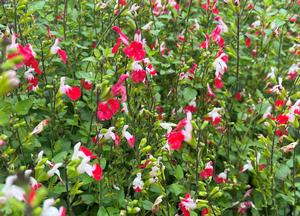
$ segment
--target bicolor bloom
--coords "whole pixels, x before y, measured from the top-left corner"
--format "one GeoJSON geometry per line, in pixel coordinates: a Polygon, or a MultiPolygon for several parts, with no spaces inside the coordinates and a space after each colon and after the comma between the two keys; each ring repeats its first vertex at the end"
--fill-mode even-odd
{"type": "Polygon", "coordinates": [[[129,127],[128,125],[124,125],[123,129],[122,130],[122,136],[125,137],[126,141],[127,139],[128,145],[132,148],[133,148],[135,143],[135,137],[127,131],[128,127],[129,127]]]}
{"type": "Polygon", "coordinates": [[[80,87],[76,86],[72,87],[68,85],[65,84],[65,77],[61,77],[60,90],[60,92],[67,95],[70,99],[74,101],[78,100],[81,96],[81,91],[80,87]]]}
{"type": "Polygon", "coordinates": [[[213,162],[211,161],[209,161],[206,165],[204,169],[200,172],[200,177],[205,180],[208,179],[208,178],[213,176],[214,169],[213,166],[213,162]]]}
{"type": "Polygon", "coordinates": [[[184,216],[190,216],[190,211],[196,208],[197,207],[196,203],[192,198],[191,200],[191,196],[188,192],[179,204],[179,208],[180,208],[184,216]]]}
{"type": "Polygon", "coordinates": [[[48,161],[45,162],[50,166],[50,170],[47,173],[48,177],[51,177],[55,175],[53,174],[56,174],[61,182],[63,183],[63,180],[61,179],[60,172],[58,168],[62,167],[63,165],[63,163],[56,163],[56,164],[52,162],[48,161]]]}
{"type": "Polygon", "coordinates": [[[186,113],[189,112],[193,113],[197,112],[196,98],[194,98],[187,106],[186,105],[184,109],[186,113]]]}
{"type": "Polygon", "coordinates": [[[45,119],[43,120],[35,127],[31,133],[31,135],[36,134],[37,134],[41,133],[44,129],[44,127],[48,125],[49,121],[48,119],[45,119]]]}
{"type": "Polygon", "coordinates": [[[286,153],[288,153],[294,150],[298,144],[298,142],[295,142],[291,143],[287,145],[280,148],[280,149],[286,153]]]}
{"type": "Polygon", "coordinates": [[[97,143],[97,141],[102,139],[104,138],[106,140],[112,139],[117,147],[120,143],[120,139],[119,136],[115,133],[112,131],[116,128],[115,127],[111,127],[109,128],[108,128],[107,132],[98,134],[98,135],[93,138],[93,142],[96,143],[97,143]]]}
{"type": "MultiPolygon", "coordinates": [[[[176,128],[171,131],[172,132],[167,133],[167,139],[171,149],[174,150],[179,150],[182,145],[182,143],[183,141],[188,142],[191,140],[192,136],[192,123],[191,125],[192,113],[190,112],[188,112],[186,113],[187,117],[179,122],[176,128]]],[[[170,125],[165,125],[169,131],[171,125],[169,124],[170,125]]]]}
{"type": "Polygon", "coordinates": [[[78,142],[74,147],[74,151],[72,156],[72,160],[75,160],[79,158],[79,157],[84,158],[88,158],[90,160],[97,158],[97,156],[93,154],[90,150],[83,146],[82,147],[80,142],[78,142]]]}
{"type": "Polygon", "coordinates": [[[58,46],[61,42],[62,40],[59,38],[58,37],[55,41],[55,42],[50,49],[51,54],[58,54],[63,62],[66,64],[67,59],[67,55],[65,50],[63,50],[58,46]]]}
{"type": "Polygon", "coordinates": [[[7,59],[11,59],[17,56],[21,56],[23,57],[23,61],[15,67],[18,69],[23,65],[27,65],[25,66],[33,68],[38,75],[42,74],[42,72],[39,67],[38,64],[39,64],[37,60],[35,58],[36,54],[33,50],[31,44],[28,43],[24,48],[21,44],[16,43],[17,35],[13,33],[11,41],[12,40],[11,44],[10,44],[7,49],[8,53],[7,59]]]}
{"type": "Polygon", "coordinates": [[[124,48],[124,52],[126,56],[130,58],[135,60],[136,61],[140,61],[144,59],[146,55],[146,52],[145,52],[143,43],[141,39],[141,34],[139,29],[135,35],[135,40],[126,47],[124,48]]]}
{"type": "Polygon", "coordinates": [[[27,80],[28,82],[28,90],[32,90],[35,91],[38,87],[38,79],[34,76],[32,72],[35,70],[31,68],[29,69],[28,70],[24,72],[24,76],[27,80]]]}
{"type": "Polygon", "coordinates": [[[143,180],[142,179],[141,173],[137,173],[137,175],[135,179],[134,178],[132,185],[133,183],[133,188],[135,192],[141,192],[143,190],[144,184],[143,180]]]}
{"type": "Polygon", "coordinates": [[[87,90],[91,90],[93,86],[92,82],[86,79],[80,81],[82,86],[83,86],[83,88],[87,90]]]}
{"type": "Polygon", "coordinates": [[[264,113],[262,118],[264,119],[269,118],[273,119],[273,117],[271,113],[272,111],[272,106],[270,106],[266,109],[265,113],[264,113]]]}
{"type": "Polygon", "coordinates": [[[122,31],[118,26],[113,26],[112,29],[113,30],[118,33],[119,37],[118,37],[116,42],[113,48],[112,47],[112,52],[113,54],[117,53],[118,50],[122,42],[125,46],[128,46],[129,45],[129,41],[128,38],[122,31]]]}
{"type": "Polygon", "coordinates": [[[246,210],[250,208],[255,208],[255,205],[251,202],[253,201],[245,201],[241,203],[238,209],[238,213],[243,214],[244,214],[248,211],[246,210]]]}
{"type": "Polygon", "coordinates": [[[24,175],[25,173],[25,176],[29,178],[29,180],[31,187],[35,190],[36,190],[42,187],[42,184],[38,182],[37,181],[36,179],[29,175],[33,174],[32,173],[32,170],[28,169],[30,170],[25,170],[24,175]]]}
{"type": "Polygon", "coordinates": [[[96,180],[99,181],[102,179],[102,175],[103,171],[100,165],[97,163],[93,165],[89,164],[90,160],[94,159],[97,157],[91,151],[83,146],[82,147],[80,142],[74,146],[74,152],[72,156],[72,160],[75,160],[81,158],[81,161],[77,168],[77,172],[80,174],[85,173],[96,180]]]}
{"type": "Polygon", "coordinates": [[[287,75],[289,80],[295,80],[298,75],[298,71],[300,70],[299,64],[300,66],[300,61],[298,64],[294,64],[289,68],[288,73],[287,75]]]}
{"type": "Polygon", "coordinates": [[[13,176],[8,176],[6,179],[5,184],[1,191],[3,195],[0,198],[0,203],[5,203],[8,199],[12,197],[20,201],[25,201],[25,193],[24,189],[16,185],[14,185],[14,183],[17,179],[17,175],[11,175],[13,176]]]}
{"type": "Polygon", "coordinates": [[[217,184],[226,183],[227,181],[227,169],[225,169],[225,171],[220,173],[215,177],[215,181],[217,184]]]}
{"type": "Polygon", "coordinates": [[[60,209],[58,209],[52,206],[53,205],[55,204],[55,200],[52,198],[50,199],[48,199],[44,201],[42,210],[41,215],[42,216],[66,216],[66,209],[64,207],[60,207],[60,209]]]}
{"type": "Polygon", "coordinates": [[[214,67],[216,71],[215,72],[215,86],[218,90],[219,89],[223,87],[222,81],[221,79],[223,75],[226,71],[227,69],[228,55],[226,55],[221,49],[218,53],[216,58],[213,64],[214,67]]]}
{"type": "Polygon", "coordinates": [[[219,124],[221,120],[221,116],[218,112],[222,110],[222,108],[213,108],[213,110],[212,111],[208,113],[209,120],[211,120],[213,125],[217,125],[219,124]]]}
{"type": "Polygon", "coordinates": [[[202,4],[202,8],[206,11],[211,11],[214,13],[212,14],[217,14],[219,13],[217,8],[216,6],[217,0],[213,0],[212,4],[210,1],[212,0],[207,0],[206,3],[207,4],[202,4]]]}
{"type": "Polygon", "coordinates": [[[242,170],[241,168],[240,173],[242,173],[248,170],[251,171],[253,170],[253,166],[252,165],[251,160],[247,159],[247,163],[243,165],[242,170]]]}
{"type": "Polygon", "coordinates": [[[134,61],[133,66],[133,71],[131,73],[131,77],[133,82],[136,83],[140,83],[144,81],[146,77],[146,72],[139,63],[140,62],[134,61]]]}
{"type": "Polygon", "coordinates": [[[214,92],[212,90],[208,82],[207,84],[207,89],[208,91],[207,96],[212,97],[210,98],[214,98],[216,96],[214,92]]]}
{"type": "Polygon", "coordinates": [[[277,94],[279,95],[284,88],[282,85],[282,78],[280,77],[278,77],[278,84],[273,86],[272,88],[268,90],[268,92],[277,94]]]}
{"type": "Polygon", "coordinates": [[[127,98],[126,87],[123,85],[125,81],[129,76],[128,74],[122,74],[119,79],[117,83],[113,86],[112,87],[111,91],[114,97],[115,96],[121,95],[121,100],[122,102],[126,102],[127,98]]]}
{"type": "Polygon", "coordinates": [[[206,49],[208,49],[209,48],[210,36],[211,35],[207,34],[205,36],[205,41],[202,42],[199,46],[199,48],[206,49]]]}

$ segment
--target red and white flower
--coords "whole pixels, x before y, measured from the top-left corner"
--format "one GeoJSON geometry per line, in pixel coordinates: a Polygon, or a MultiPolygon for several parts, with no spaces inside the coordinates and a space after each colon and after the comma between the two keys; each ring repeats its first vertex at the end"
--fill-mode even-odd
{"type": "Polygon", "coordinates": [[[119,79],[117,83],[112,87],[111,91],[114,97],[115,96],[121,95],[121,100],[122,102],[126,102],[127,98],[126,88],[123,84],[125,81],[129,76],[128,74],[122,74],[119,79]]]}
{"type": "Polygon", "coordinates": [[[44,129],[44,127],[48,125],[49,121],[48,119],[45,119],[43,120],[35,127],[31,133],[31,135],[37,134],[41,133],[44,129]]]}
{"type": "Polygon", "coordinates": [[[17,179],[17,175],[7,176],[5,184],[1,191],[3,195],[1,196],[0,197],[0,203],[5,203],[8,199],[12,197],[20,201],[25,201],[25,193],[24,189],[16,185],[14,185],[14,183],[17,179]]]}
{"type": "Polygon", "coordinates": [[[220,173],[215,177],[215,181],[217,184],[226,183],[227,181],[227,169],[225,169],[225,171],[220,173]]]}
{"type": "Polygon", "coordinates": [[[196,202],[192,199],[190,194],[188,193],[187,193],[184,198],[183,198],[179,204],[179,208],[180,208],[184,216],[190,216],[190,210],[192,210],[196,208],[197,207],[196,202]]]}
{"type": "Polygon", "coordinates": [[[80,174],[85,173],[91,177],[98,181],[102,179],[102,171],[103,173],[101,166],[97,163],[93,165],[89,164],[90,160],[95,159],[96,157],[90,150],[80,145],[82,144],[79,141],[74,147],[74,152],[72,156],[72,160],[75,160],[81,158],[81,162],[78,166],[77,168],[77,172],[80,174]]]}
{"type": "Polygon", "coordinates": [[[287,145],[280,148],[282,150],[286,153],[288,153],[294,150],[298,144],[298,142],[295,142],[291,143],[287,145]]]}
{"type": "Polygon", "coordinates": [[[70,99],[74,101],[78,100],[81,96],[81,91],[80,87],[76,86],[72,87],[68,85],[65,84],[65,77],[61,77],[60,92],[67,95],[70,99]]]}
{"type": "Polygon", "coordinates": [[[135,179],[133,181],[133,188],[135,192],[141,192],[143,190],[144,184],[143,180],[142,179],[141,173],[137,173],[137,175],[135,179]]]}
{"type": "Polygon", "coordinates": [[[53,174],[56,174],[61,182],[63,183],[63,180],[61,179],[60,172],[58,168],[62,167],[63,165],[63,163],[56,163],[56,164],[53,162],[51,162],[47,160],[46,163],[50,166],[50,170],[47,173],[48,177],[51,177],[55,175],[53,174]]]}
{"type": "Polygon", "coordinates": [[[222,108],[213,108],[213,110],[212,111],[208,113],[209,119],[210,120],[211,120],[213,125],[217,125],[219,124],[221,120],[221,116],[218,112],[222,110],[222,108]]]}
{"type": "Polygon", "coordinates": [[[50,199],[48,199],[44,201],[42,210],[41,215],[42,216],[66,216],[66,209],[64,207],[60,207],[60,209],[58,209],[52,206],[53,205],[55,204],[55,200],[52,198],[50,199]]]}
{"type": "Polygon", "coordinates": [[[205,180],[208,179],[208,178],[213,176],[214,169],[213,166],[213,162],[211,161],[209,161],[206,165],[204,169],[200,172],[200,177],[205,180]]]}
{"type": "Polygon", "coordinates": [[[55,41],[55,42],[50,49],[51,54],[58,54],[63,62],[66,64],[67,58],[67,56],[66,51],[61,49],[58,45],[61,43],[62,39],[58,38],[55,41]]]}
{"type": "Polygon", "coordinates": [[[242,170],[241,168],[240,173],[242,173],[248,170],[251,171],[253,170],[253,166],[252,165],[251,160],[247,159],[247,163],[243,165],[242,170]]]}
{"type": "Polygon", "coordinates": [[[135,143],[135,137],[127,131],[127,130],[129,126],[128,125],[124,125],[124,126],[122,130],[122,134],[124,138],[125,136],[126,141],[127,139],[128,145],[132,148],[133,148],[135,143]]]}
{"type": "Polygon", "coordinates": [[[133,82],[136,83],[140,83],[144,81],[146,77],[146,72],[139,63],[140,62],[134,61],[133,66],[133,71],[131,73],[131,77],[133,82]]]}
{"type": "Polygon", "coordinates": [[[240,202],[239,210],[238,208],[238,213],[243,214],[244,214],[248,211],[246,210],[250,208],[255,208],[255,205],[251,202],[253,201],[245,201],[241,203],[240,202]]]}
{"type": "Polygon", "coordinates": [[[296,64],[294,64],[289,68],[288,73],[287,75],[289,80],[295,80],[298,75],[298,71],[300,70],[300,62],[296,64]]]}

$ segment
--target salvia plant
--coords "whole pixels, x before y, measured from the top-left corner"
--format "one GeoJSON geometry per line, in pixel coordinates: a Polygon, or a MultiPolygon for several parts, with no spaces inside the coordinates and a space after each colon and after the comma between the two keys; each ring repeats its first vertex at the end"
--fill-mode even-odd
{"type": "Polygon", "coordinates": [[[300,215],[300,151],[298,147],[300,136],[299,122],[300,118],[300,51],[299,0],[72,0],[2,0],[0,12],[0,98],[0,215],[52,216],[95,215],[99,216],[128,215],[204,216],[233,215],[300,215]]]}

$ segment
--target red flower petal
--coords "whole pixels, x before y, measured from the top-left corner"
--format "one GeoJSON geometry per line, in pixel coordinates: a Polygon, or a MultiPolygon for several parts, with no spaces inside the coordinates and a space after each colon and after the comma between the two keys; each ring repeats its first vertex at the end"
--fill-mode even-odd
{"type": "Polygon", "coordinates": [[[76,87],[72,87],[67,90],[66,93],[69,98],[74,101],[78,100],[81,96],[81,92],[80,87],[74,86],[76,87]]]}
{"type": "Polygon", "coordinates": [[[90,150],[83,146],[80,146],[80,151],[81,151],[88,157],[90,157],[90,159],[94,159],[98,157],[97,156],[93,154],[90,150]]]}
{"type": "Polygon", "coordinates": [[[98,181],[100,181],[102,178],[102,172],[103,172],[101,167],[98,163],[94,165],[93,169],[92,173],[93,171],[93,178],[98,181]]]}
{"type": "Polygon", "coordinates": [[[67,56],[66,51],[62,50],[63,49],[58,49],[57,53],[58,53],[62,61],[66,64],[67,56]]]}

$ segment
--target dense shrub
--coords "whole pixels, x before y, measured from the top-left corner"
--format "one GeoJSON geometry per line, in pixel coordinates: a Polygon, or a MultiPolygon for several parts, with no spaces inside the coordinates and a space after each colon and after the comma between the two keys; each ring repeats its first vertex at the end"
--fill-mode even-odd
{"type": "Polygon", "coordinates": [[[3,0],[1,5],[0,114],[0,152],[1,156],[0,191],[0,215],[100,215],[218,215],[300,215],[300,198],[299,170],[300,158],[298,144],[299,140],[300,92],[299,70],[300,66],[300,31],[298,17],[300,1],[246,0],[142,0],[93,1],[83,0],[3,0]]]}

